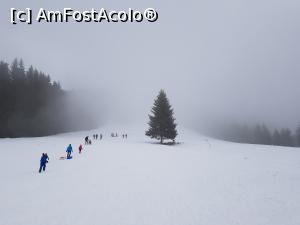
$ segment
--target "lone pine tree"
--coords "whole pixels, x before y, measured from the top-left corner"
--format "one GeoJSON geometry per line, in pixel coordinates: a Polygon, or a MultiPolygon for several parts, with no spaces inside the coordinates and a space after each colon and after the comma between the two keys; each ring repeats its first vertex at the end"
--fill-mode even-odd
{"type": "Polygon", "coordinates": [[[151,111],[152,115],[149,115],[149,128],[146,132],[146,135],[152,138],[158,139],[162,144],[164,139],[170,139],[174,141],[177,135],[177,133],[175,119],[173,116],[173,109],[172,109],[168,99],[164,90],[161,90],[154,103],[154,105],[151,111]]]}

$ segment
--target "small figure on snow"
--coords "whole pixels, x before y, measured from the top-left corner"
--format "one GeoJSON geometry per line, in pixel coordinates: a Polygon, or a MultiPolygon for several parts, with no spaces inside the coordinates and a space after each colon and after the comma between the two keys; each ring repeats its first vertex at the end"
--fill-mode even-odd
{"type": "Polygon", "coordinates": [[[99,136],[100,141],[101,139],[102,141],[102,137],[103,137],[101,133],[99,136]]]}
{"type": "Polygon", "coordinates": [[[70,159],[71,158],[71,154],[73,151],[72,146],[70,143],[69,146],[68,146],[66,151],[67,153],[67,159],[70,159]]]}
{"type": "Polygon", "coordinates": [[[89,136],[86,136],[85,139],[85,144],[87,145],[89,142],[89,136]]]}
{"type": "Polygon", "coordinates": [[[42,169],[44,172],[46,168],[46,164],[48,163],[49,158],[47,154],[48,153],[43,153],[41,158],[40,160],[40,164],[39,173],[41,173],[42,169]]]}
{"type": "Polygon", "coordinates": [[[79,153],[80,155],[83,148],[82,144],[80,144],[79,149],[79,153]]]}

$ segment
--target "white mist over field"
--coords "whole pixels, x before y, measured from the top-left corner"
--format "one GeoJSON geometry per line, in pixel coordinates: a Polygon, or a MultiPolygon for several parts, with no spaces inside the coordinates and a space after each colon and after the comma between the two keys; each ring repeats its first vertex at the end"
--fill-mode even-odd
{"type": "Polygon", "coordinates": [[[120,2],[88,0],[83,2],[79,1],[64,0],[57,2],[49,1],[37,2],[33,0],[26,1],[18,0],[13,2],[6,0],[0,2],[1,50],[1,58],[9,62],[16,57],[22,57],[26,65],[32,64],[51,76],[55,80],[59,80],[66,90],[83,90],[92,91],[96,96],[86,96],[82,99],[89,102],[91,112],[97,107],[114,122],[123,121],[144,122],[154,98],[161,88],[165,89],[174,108],[179,123],[187,125],[196,124],[201,127],[203,121],[219,119],[250,123],[265,123],[269,126],[296,128],[299,123],[300,106],[297,102],[300,95],[299,82],[300,67],[298,62],[300,51],[298,41],[300,37],[300,18],[299,14],[300,2],[295,0],[211,1],[190,0],[186,1],[145,1],[127,0],[120,2]],[[10,7],[21,10],[29,7],[35,12],[42,7],[47,10],[61,10],[66,7],[81,11],[85,10],[105,8],[109,10],[128,10],[128,8],[143,10],[149,7],[155,8],[160,16],[156,23],[35,23],[31,25],[20,24],[14,25],[10,24],[10,7]]]}

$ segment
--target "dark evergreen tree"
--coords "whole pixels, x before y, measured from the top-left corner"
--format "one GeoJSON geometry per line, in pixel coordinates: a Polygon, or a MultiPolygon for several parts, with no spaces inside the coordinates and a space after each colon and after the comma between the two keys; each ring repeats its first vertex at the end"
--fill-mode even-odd
{"type": "Polygon", "coordinates": [[[280,133],[276,128],[272,136],[272,145],[280,146],[281,144],[281,137],[280,133]]]}
{"type": "Polygon", "coordinates": [[[152,138],[154,138],[160,140],[160,143],[163,143],[164,139],[170,139],[174,141],[177,135],[176,125],[174,116],[173,115],[173,110],[171,106],[164,90],[161,90],[154,103],[154,105],[151,111],[152,115],[149,115],[149,128],[146,132],[146,135],[152,138]]]}
{"type": "MultiPolygon", "coordinates": [[[[11,107],[10,103],[11,83],[11,78],[9,66],[7,63],[1,61],[0,64],[0,104],[1,102],[0,111],[0,122],[1,126],[0,127],[6,127],[6,125],[5,121],[7,120],[9,113],[12,109],[12,105],[11,107]]],[[[0,134],[1,136],[1,132],[0,130],[0,134]]]]}
{"type": "Polygon", "coordinates": [[[293,146],[293,139],[291,133],[292,132],[288,129],[282,129],[280,133],[281,145],[284,146],[293,146]]]}
{"type": "Polygon", "coordinates": [[[260,125],[256,125],[254,129],[254,144],[263,144],[264,140],[263,142],[263,129],[260,125]]]}
{"type": "Polygon", "coordinates": [[[268,128],[264,125],[257,125],[254,129],[254,143],[257,144],[271,145],[272,143],[272,139],[271,134],[268,128]]]}
{"type": "Polygon", "coordinates": [[[296,131],[295,138],[295,142],[297,147],[300,147],[300,127],[298,127],[298,129],[296,131]]]}
{"type": "Polygon", "coordinates": [[[272,137],[270,132],[268,128],[264,125],[262,127],[262,144],[269,145],[273,144],[272,143],[272,137]]]}

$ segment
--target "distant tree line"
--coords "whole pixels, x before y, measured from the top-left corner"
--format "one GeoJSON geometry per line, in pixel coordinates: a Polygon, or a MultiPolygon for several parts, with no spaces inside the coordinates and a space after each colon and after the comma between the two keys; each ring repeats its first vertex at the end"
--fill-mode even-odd
{"type": "Polygon", "coordinates": [[[91,127],[92,123],[87,122],[83,127],[80,121],[80,116],[84,115],[80,109],[76,108],[70,110],[69,98],[70,94],[62,89],[59,82],[52,82],[49,76],[31,66],[26,70],[22,60],[15,59],[10,66],[7,62],[0,61],[0,138],[7,137],[41,136],[82,129],[91,127]],[[75,125],[74,121],[77,121],[75,125]]]}
{"type": "Polygon", "coordinates": [[[270,145],[285,146],[296,147],[300,147],[300,127],[293,133],[289,128],[271,130],[264,125],[249,126],[245,125],[236,125],[236,124],[227,127],[217,134],[216,136],[221,139],[234,142],[243,143],[257,144],[270,145]]]}

